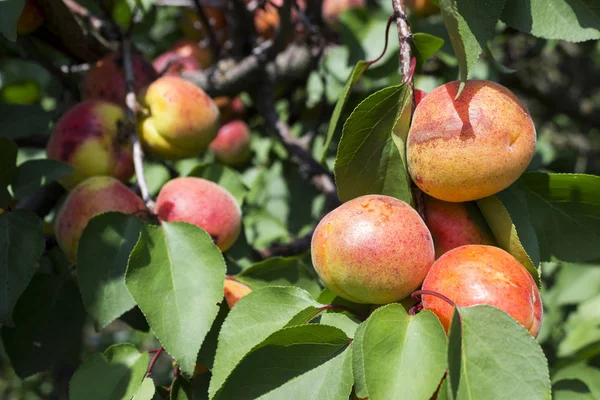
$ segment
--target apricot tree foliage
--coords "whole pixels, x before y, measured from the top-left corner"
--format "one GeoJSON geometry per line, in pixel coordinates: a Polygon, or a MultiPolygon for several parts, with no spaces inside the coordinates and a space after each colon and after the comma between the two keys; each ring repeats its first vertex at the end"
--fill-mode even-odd
{"type": "MultiPolygon", "coordinates": [[[[503,187],[450,206],[426,196],[427,188],[410,175],[407,149],[413,114],[424,93],[459,77],[446,104],[451,108],[466,103],[468,128],[478,134],[475,118],[488,131],[500,127],[510,136],[515,116],[494,105],[494,116],[513,119],[495,125],[486,120],[492,112],[468,115],[471,77],[511,84],[502,48],[494,40],[532,40],[549,50],[558,43],[600,40],[600,12],[596,0],[550,0],[434,1],[252,0],[136,1],[4,0],[0,2],[0,327],[3,350],[0,375],[8,394],[77,399],[502,399],[597,398],[600,394],[600,336],[597,331],[600,246],[600,177],[544,163],[544,147],[539,144],[532,162],[533,130],[520,165],[493,183],[503,187]],[[515,276],[527,276],[527,294],[515,291],[509,308],[471,302],[471,291],[451,296],[438,286],[419,289],[434,258],[450,263],[449,251],[459,244],[494,245],[515,276]],[[334,225],[326,223],[368,195],[391,196],[422,230],[373,228],[386,224],[364,215],[374,246],[347,259],[343,229],[352,230],[351,211],[334,225]],[[91,127],[97,143],[77,157],[73,135],[60,136],[63,118],[72,114],[69,132],[91,127]],[[393,271],[411,257],[425,260],[417,280],[408,286],[375,268],[393,271]],[[87,115],[94,95],[113,102],[119,122],[101,130],[106,116],[87,115]],[[240,138],[238,155],[227,142],[210,146],[220,123],[240,138]],[[534,316],[510,309],[521,300],[534,302],[534,316]],[[313,248],[331,246],[333,233],[342,254],[313,248]],[[539,302],[538,289],[546,308],[539,336],[539,302]],[[394,253],[408,231],[414,241],[394,253]],[[362,295],[348,301],[343,285],[362,295]],[[190,136],[184,139],[168,130],[174,126],[190,136]],[[68,195],[59,181],[69,188],[90,175],[68,195]],[[178,100],[178,86],[193,94],[178,100]],[[156,56],[155,71],[143,59],[156,56]],[[127,173],[115,173],[121,157],[127,173]],[[152,92],[138,90],[154,80],[152,92]]],[[[480,155],[474,164],[461,163],[478,152],[471,149],[446,170],[432,162],[453,160],[453,145],[442,144],[423,161],[432,180],[450,172],[455,180],[445,191],[462,196],[461,180],[486,172],[486,163],[500,166],[506,159],[480,155]]],[[[429,101],[426,94],[418,124],[428,135],[441,97],[429,101]]],[[[547,108],[583,119],[584,112],[545,101],[547,108]]],[[[533,122],[541,124],[542,113],[532,110],[533,122]]],[[[485,259],[475,251],[472,265],[485,259]]]]}

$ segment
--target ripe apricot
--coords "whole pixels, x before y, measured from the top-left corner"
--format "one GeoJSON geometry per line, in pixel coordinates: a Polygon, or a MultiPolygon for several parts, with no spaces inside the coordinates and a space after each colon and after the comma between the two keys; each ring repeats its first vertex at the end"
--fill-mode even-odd
{"type": "Polygon", "coordinates": [[[456,98],[460,82],[451,82],[432,90],[416,107],[407,141],[407,157],[409,170],[413,180],[425,193],[444,201],[459,202],[474,200],[492,195],[511,185],[525,170],[533,156],[535,150],[536,134],[535,127],[528,111],[512,92],[500,85],[490,81],[472,80],[467,82],[460,97],[456,98]]]}
{"type": "Polygon", "coordinates": [[[180,221],[196,225],[204,230],[213,237],[217,246],[223,251],[227,250],[236,240],[241,230],[241,210],[234,197],[225,189],[213,182],[201,178],[189,177],[172,179],[163,186],[157,198],[156,212],[160,220],[169,222],[180,221]]]}
{"type": "Polygon", "coordinates": [[[431,235],[425,224],[419,215],[411,206],[400,200],[385,195],[367,195],[350,200],[328,214],[319,223],[313,235],[311,244],[313,265],[326,286],[336,294],[348,300],[359,303],[384,304],[401,300],[410,294],[420,286],[434,260],[434,249],[431,235]]]}
{"type": "Polygon", "coordinates": [[[243,297],[250,293],[252,291],[250,287],[238,281],[233,278],[228,276],[224,282],[224,296],[228,305],[230,309],[243,297]]]}
{"type": "MultiPolygon", "coordinates": [[[[466,245],[447,252],[434,263],[423,283],[422,289],[435,292],[445,296],[457,305],[463,307],[485,304],[499,308],[510,315],[522,325],[535,337],[539,332],[543,313],[541,298],[535,282],[530,274],[512,255],[497,247],[481,245],[466,245]]],[[[430,310],[436,314],[447,332],[450,326],[453,312],[453,307],[442,299],[432,295],[422,294],[423,308],[430,310]]]]}
{"type": "Polygon", "coordinates": [[[251,142],[250,130],[246,123],[240,120],[234,120],[222,126],[219,130],[216,138],[211,143],[209,148],[214,154],[216,159],[225,164],[234,166],[243,164],[247,162],[251,156],[250,142],[251,142]]]}

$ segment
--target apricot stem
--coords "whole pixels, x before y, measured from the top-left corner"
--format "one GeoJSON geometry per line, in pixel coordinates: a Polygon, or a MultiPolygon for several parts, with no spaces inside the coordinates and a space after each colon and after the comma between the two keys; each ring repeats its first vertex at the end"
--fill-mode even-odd
{"type": "Polygon", "coordinates": [[[455,307],[455,303],[447,297],[441,294],[434,291],[426,290],[417,290],[411,294],[411,297],[415,300],[420,300],[423,294],[424,295],[429,295],[437,297],[443,300],[448,303],[451,307],[455,307]]]}
{"type": "Polygon", "coordinates": [[[395,15],[393,13],[389,18],[386,26],[384,47],[382,53],[375,59],[367,62],[367,66],[369,67],[373,64],[379,61],[385,54],[387,50],[388,44],[389,31],[392,23],[395,19],[395,15]]]}
{"type": "MultiPolygon", "coordinates": [[[[149,364],[148,369],[146,375],[146,377],[149,377],[158,359],[158,358],[163,351],[164,349],[165,348],[161,346],[158,350],[155,351],[155,354],[151,360],[149,364]]],[[[150,350],[149,353],[151,352],[150,350]]]]}

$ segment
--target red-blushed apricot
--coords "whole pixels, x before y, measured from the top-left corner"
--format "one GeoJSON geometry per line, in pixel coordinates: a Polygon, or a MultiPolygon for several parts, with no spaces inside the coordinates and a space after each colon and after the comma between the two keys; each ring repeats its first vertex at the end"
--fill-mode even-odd
{"type": "Polygon", "coordinates": [[[440,9],[438,5],[433,2],[433,0],[406,0],[405,4],[412,14],[422,18],[431,15],[439,13],[440,9]]]}
{"type": "Polygon", "coordinates": [[[31,33],[37,29],[42,24],[44,20],[44,16],[41,10],[37,4],[32,0],[25,0],[24,8],[21,13],[17,22],[17,33],[21,35],[25,35],[31,33]]]}
{"type": "MultiPolygon", "coordinates": [[[[196,60],[201,69],[206,69],[213,63],[213,55],[211,50],[207,45],[202,46],[191,40],[187,39],[182,39],[176,43],[167,51],[161,57],[168,55],[175,56],[180,59],[190,59],[196,60]]],[[[159,72],[166,67],[167,62],[159,71],[156,64],[160,57],[153,64],[158,73],[159,72]]],[[[169,61],[175,61],[172,57],[169,61]]]]}
{"type": "Polygon", "coordinates": [[[96,214],[112,211],[116,211],[126,214],[132,214],[146,210],[145,202],[118,180],[112,177],[104,176],[97,176],[86,179],[74,188],[69,194],[56,217],[55,224],[55,231],[57,242],[69,261],[76,263],[78,243],[87,224],[96,214]]]}
{"type": "Polygon", "coordinates": [[[167,159],[178,159],[196,156],[204,152],[217,134],[219,126],[219,110],[210,97],[201,89],[195,85],[181,78],[173,76],[165,76],[158,79],[146,88],[141,94],[139,99],[142,106],[147,108],[148,114],[139,119],[138,134],[145,149],[155,156],[167,159]]]}
{"type": "Polygon", "coordinates": [[[126,118],[124,112],[119,106],[106,101],[90,100],[78,104],[65,113],[58,121],[54,128],[47,146],[47,154],[48,158],[64,162],[72,166],[76,171],[61,179],[61,184],[69,189],[90,176],[107,175],[113,176],[122,181],[127,181],[132,176],[134,171],[131,144],[128,138],[119,138],[119,123],[126,118]]]}
{"type": "Polygon", "coordinates": [[[419,104],[427,94],[427,93],[421,90],[417,89],[415,89],[414,92],[415,105],[419,105],[419,104]]]}
{"type": "Polygon", "coordinates": [[[241,209],[232,195],[225,189],[213,182],[201,178],[189,177],[172,179],[163,186],[157,198],[156,210],[159,220],[168,222],[179,221],[193,224],[205,230],[214,240],[221,251],[227,250],[236,240],[241,230],[241,209]]]}
{"type": "Polygon", "coordinates": [[[250,142],[251,142],[250,130],[246,123],[240,120],[234,120],[222,126],[219,130],[216,138],[211,143],[209,148],[214,154],[217,160],[225,164],[234,166],[243,164],[247,162],[251,156],[250,142]]]}
{"type": "Polygon", "coordinates": [[[471,201],[492,195],[508,187],[525,171],[535,152],[536,132],[533,122],[528,111],[515,95],[506,88],[493,82],[480,80],[472,80],[467,82],[461,95],[456,99],[460,82],[450,82],[435,89],[426,96],[416,108],[407,139],[407,160],[410,173],[417,186],[426,193],[441,200],[453,202],[471,201]]]}
{"type": "MultiPolygon", "coordinates": [[[[537,336],[541,326],[543,308],[540,295],[535,282],[530,274],[512,255],[497,247],[481,245],[467,245],[452,250],[446,253],[434,263],[423,283],[422,289],[442,294],[461,307],[486,304],[499,308],[509,314],[529,331],[532,336],[537,336]]],[[[447,332],[451,323],[453,307],[444,300],[432,295],[422,294],[422,306],[436,314],[447,332]]]]}
{"type": "Polygon", "coordinates": [[[359,303],[384,304],[398,301],[406,297],[420,286],[434,260],[434,249],[431,235],[425,224],[417,212],[405,202],[388,196],[378,195],[367,195],[350,200],[328,214],[319,223],[313,235],[311,245],[313,266],[323,282],[331,291],[348,300],[359,303]]]}
{"type": "Polygon", "coordinates": [[[240,299],[248,294],[252,291],[251,288],[229,276],[227,276],[224,283],[224,296],[229,307],[231,309],[240,299]]]}
{"type": "Polygon", "coordinates": [[[490,245],[494,243],[491,237],[480,229],[470,215],[466,204],[462,203],[454,203],[446,202],[425,196],[425,221],[432,235],[435,247],[436,258],[450,250],[464,245],[473,244],[479,244],[490,245]]]}
{"type": "Polygon", "coordinates": [[[350,9],[359,8],[363,8],[367,5],[365,0],[323,0],[322,9],[322,13],[323,19],[332,29],[336,30],[339,18],[344,12],[350,9]]]}
{"type": "Polygon", "coordinates": [[[193,72],[202,70],[200,63],[193,57],[182,57],[172,52],[168,52],[161,55],[154,60],[153,65],[156,71],[162,76],[180,76],[184,72],[193,72]]]}
{"type": "MultiPolygon", "coordinates": [[[[81,90],[82,99],[94,99],[110,101],[121,106],[125,105],[126,88],[124,74],[122,56],[117,52],[100,60],[87,72],[82,81],[81,90]]],[[[135,84],[134,85],[136,93],[158,77],[152,65],[139,53],[132,54],[132,64],[134,71],[135,84]]]]}

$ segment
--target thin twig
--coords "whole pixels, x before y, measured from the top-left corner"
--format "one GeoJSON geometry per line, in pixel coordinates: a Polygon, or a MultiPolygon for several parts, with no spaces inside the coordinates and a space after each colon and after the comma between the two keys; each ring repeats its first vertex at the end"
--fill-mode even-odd
{"type": "Polygon", "coordinates": [[[208,17],[204,11],[203,6],[199,0],[193,0],[193,1],[195,7],[196,13],[204,27],[205,32],[207,33],[212,52],[216,63],[220,59],[221,51],[220,44],[213,28],[211,25],[208,17]]]}
{"type": "Polygon", "coordinates": [[[392,4],[394,9],[397,27],[398,29],[398,36],[400,47],[399,51],[400,57],[400,66],[404,84],[408,82],[412,86],[412,79],[410,79],[411,57],[411,47],[410,45],[413,37],[411,29],[406,16],[406,10],[404,0],[392,0],[392,4]]]}
{"type": "Polygon", "coordinates": [[[143,150],[136,131],[138,106],[135,93],[135,81],[132,62],[132,45],[130,36],[123,37],[122,47],[123,63],[127,95],[126,93],[127,124],[133,149],[133,159],[136,178],[141,194],[143,200],[148,208],[153,212],[155,204],[150,195],[145,175],[143,162],[144,158],[143,150]]]}
{"type": "Polygon", "coordinates": [[[165,347],[160,347],[155,353],[149,364],[148,369],[146,375],[146,377],[149,377],[161,353],[163,352],[164,348],[165,347]]]}

